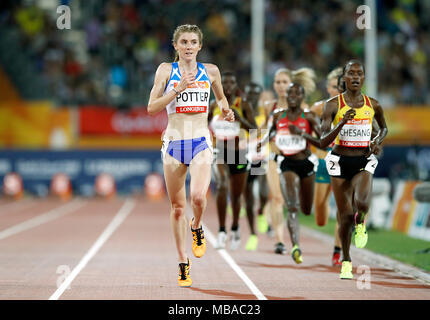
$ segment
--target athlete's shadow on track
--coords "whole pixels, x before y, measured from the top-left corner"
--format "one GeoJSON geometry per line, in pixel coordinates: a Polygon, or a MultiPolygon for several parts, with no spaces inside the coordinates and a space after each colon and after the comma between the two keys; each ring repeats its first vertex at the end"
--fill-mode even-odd
{"type": "MultiPolygon", "coordinates": [[[[258,263],[250,261],[244,261],[246,262],[240,264],[241,266],[270,268],[285,269],[306,270],[320,272],[339,273],[340,271],[340,267],[335,267],[327,265],[322,264],[318,264],[309,266],[296,265],[280,264],[276,264],[258,263]]],[[[354,273],[356,271],[355,268],[352,269],[354,273]]]]}
{"type": "MultiPolygon", "coordinates": [[[[219,290],[203,289],[194,287],[190,287],[189,289],[197,292],[215,296],[218,296],[224,298],[231,298],[235,300],[256,300],[256,296],[251,294],[244,294],[232,292],[230,292],[223,290],[219,290]]],[[[270,300],[305,300],[305,297],[287,297],[285,298],[265,295],[266,298],[270,300]]]]}
{"type": "MultiPolygon", "coordinates": [[[[256,267],[274,268],[281,269],[287,269],[304,270],[320,272],[339,273],[340,271],[340,267],[335,267],[327,265],[319,264],[309,266],[291,265],[279,265],[262,263],[258,263],[250,261],[245,261],[247,262],[241,263],[241,266],[256,267]]],[[[394,288],[398,288],[425,289],[430,289],[430,286],[424,284],[410,283],[400,283],[385,281],[378,281],[372,280],[370,284],[394,288]]],[[[396,276],[391,275],[392,273],[396,274],[394,270],[379,268],[371,268],[371,275],[377,275],[386,279],[396,280],[400,280],[417,281],[413,278],[401,276],[396,276]]],[[[353,266],[353,273],[357,275],[357,268],[353,266]]]]}
{"type": "Polygon", "coordinates": [[[412,281],[415,283],[398,283],[390,281],[378,281],[372,280],[372,284],[379,285],[387,287],[395,288],[426,289],[430,289],[430,285],[416,283],[417,279],[416,281],[413,277],[402,276],[392,270],[380,268],[371,268],[372,275],[376,275],[383,278],[387,280],[399,280],[412,281]]]}
{"type": "MultiPolygon", "coordinates": [[[[373,285],[378,285],[393,288],[413,289],[425,289],[429,290],[430,288],[430,286],[429,285],[421,284],[413,284],[399,283],[380,281],[371,281],[372,286],[373,285]]],[[[413,278],[407,278],[407,279],[411,280],[413,278]]]]}

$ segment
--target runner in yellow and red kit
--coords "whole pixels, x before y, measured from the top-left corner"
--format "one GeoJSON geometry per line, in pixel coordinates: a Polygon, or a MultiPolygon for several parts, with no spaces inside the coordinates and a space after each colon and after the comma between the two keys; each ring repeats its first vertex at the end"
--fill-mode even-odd
{"type": "Polygon", "coordinates": [[[382,143],[388,132],[382,108],[376,100],[365,95],[361,91],[364,82],[365,72],[363,64],[357,60],[350,60],[343,69],[343,77],[346,87],[345,92],[327,101],[322,116],[322,136],[320,140],[320,148],[325,148],[335,139],[335,145],[325,158],[327,169],[331,177],[331,182],[339,214],[339,234],[342,244],[343,261],[340,275],[340,279],[353,279],[352,266],[349,250],[350,248],[352,227],[355,221],[355,246],[362,249],[366,244],[368,239],[365,223],[365,218],[369,208],[372,191],[373,174],[379,161],[374,155],[380,152],[382,143]],[[372,123],[374,117],[379,127],[379,133],[372,139],[372,123]]]}

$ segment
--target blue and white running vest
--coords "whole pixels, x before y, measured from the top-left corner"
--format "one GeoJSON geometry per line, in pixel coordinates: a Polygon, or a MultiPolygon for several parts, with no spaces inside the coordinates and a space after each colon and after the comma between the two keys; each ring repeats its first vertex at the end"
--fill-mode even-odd
{"type": "MultiPolygon", "coordinates": [[[[175,97],[166,107],[168,114],[177,113],[208,113],[209,109],[210,90],[211,84],[206,69],[202,63],[197,63],[198,71],[194,82],[186,89],[175,97]]],[[[181,77],[179,69],[178,62],[174,62],[172,65],[172,69],[171,74],[163,95],[165,95],[179,84],[181,77]]]]}

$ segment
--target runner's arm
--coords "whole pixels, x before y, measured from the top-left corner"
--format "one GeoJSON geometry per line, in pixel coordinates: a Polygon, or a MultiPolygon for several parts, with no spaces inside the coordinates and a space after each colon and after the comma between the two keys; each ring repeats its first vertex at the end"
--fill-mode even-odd
{"type": "Polygon", "coordinates": [[[375,113],[374,118],[379,126],[379,130],[377,135],[372,139],[369,145],[369,150],[367,154],[367,156],[368,156],[373,153],[375,154],[379,154],[382,148],[382,143],[388,132],[388,130],[385,119],[384,115],[383,110],[378,101],[372,99],[372,105],[374,109],[375,113]]]}
{"type": "Polygon", "coordinates": [[[319,118],[312,111],[306,113],[306,117],[310,124],[312,128],[312,131],[316,133],[317,137],[312,136],[314,135],[309,134],[304,131],[301,132],[301,136],[311,143],[313,145],[319,148],[320,146],[320,142],[321,130],[319,118]]]}
{"type": "Polygon", "coordinates": [[[163,96],[164,91],[168,80],[171,66],[167,63],[161,63],[157,69],[154,79],[154,83],[152,88],[150,94],[147,110],[150,115],[153,115],[161,111],[176,97],[177,93],[173,90],[172,90],[167,94],[163,96]]]}
{"type": "Polygon", "coordinates": [[[212,90],[216,99],[216,103],[220,109],[223,116],[225,120],[230,121],[234,121],[234,116],[233,112],[229,107],[228,101],[224,94],[222,85],[220,72],[217,66],[213,64],[204,64],[208,71],[208,74],[210,78],[212,86],[212,90]]]}
{"type": "Polygon", "coordinates": [[[334,118],[336,114],[338,106],[337,103],[337,99],[334,98],[329,100],[326,102],[323,110],[321,130],[322,134],[320,140],[320,148],[323,149],[327,148],[335,139],[339,133],[346,122],[354,117],[356,112],[353,108],[349,109],[345,114],[344,118],[331,130],[331,125],[334,118]]]}
{"type": "Polygon", "coordinates": [[[237,120],[248,130],[253,129],[257,129],[257,126],[252,108],[247,100],[243,100],[242,105],[244,116],[245,117],[237,117],[237,120]]]}
{"type": "Polygon", "coordinates": [[[257,151],[259,151],[259,147],[260,147],[268,142],[273,135],[274,134],[276,133],[276,124],[278,116],[279,113],[275,112],[274,114],[273,112],[273,120],[270,124],[270,127],[268,128],[266,133],[258,144],[257,147],[257,151]]]}

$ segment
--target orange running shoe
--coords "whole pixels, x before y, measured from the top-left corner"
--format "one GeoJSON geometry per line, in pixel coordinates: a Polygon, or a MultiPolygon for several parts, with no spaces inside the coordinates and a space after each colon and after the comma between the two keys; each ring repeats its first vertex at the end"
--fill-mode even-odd
{"type": "Polygon", "coordinates": [[[199,258],[203,256],[205,254],[206,248],[206,241],[204,236],[204,232],[202,228],[202,227],[195,229],[192,228],[192,225],[194,218],[191,221],[190,225],[193,238],[192,250],[195,257],[199,258]]]}
{"type": "Polygon", "coordinates": [[[192,285],[192,281],[189,274],[191,263],[189,259],[188,259],[188,264],[182,263],[179,264],[179,268],[178,285],[181,287],[189,287],[192,285]]]}

